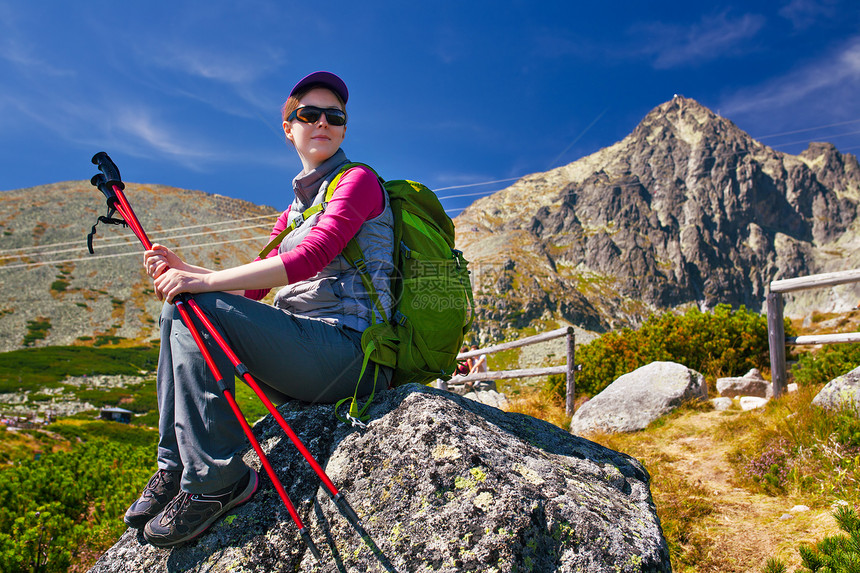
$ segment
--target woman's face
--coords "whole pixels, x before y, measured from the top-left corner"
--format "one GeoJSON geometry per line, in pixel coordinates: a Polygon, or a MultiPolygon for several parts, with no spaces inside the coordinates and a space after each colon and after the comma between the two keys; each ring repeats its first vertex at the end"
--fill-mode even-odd
{"type": "MultiPolygon", "coordinates": [[[[294,145],[304,166],[304,171],[308,172],[317,167],[337,152],[345,137],[346,126],[334,126],[329,124],[324,113],[319,118],[314,124],[304,123],[297,119],[283,122],[283,128],[286,136],[294,145]]],[[[300,107],[311,106],[322,108],[334,108],[342,110],[340,103],[332,92],[324,88],[316,88],[311,90],[300,99],[300,107]]]]}

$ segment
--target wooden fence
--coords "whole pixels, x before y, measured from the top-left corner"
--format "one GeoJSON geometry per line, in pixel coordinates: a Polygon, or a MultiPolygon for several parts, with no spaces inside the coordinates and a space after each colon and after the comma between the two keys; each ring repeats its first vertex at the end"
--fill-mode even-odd
{"type": "Polygon", "coordinates": [[[783,293],[860,282],[860,268],[855,270],[827,273],[774,281],[770,283],[770,287],[766,302],[767,307],[768,337],[774,397],[778,397],[785,391],[787,380],[785,349],[787,345],[811,345],[837,343],[860,342],[860,333],[827,334],[792,337],[785,337],[783,313],[784,309],[783,293]]]}
{"type": "Polygon", "coordinates": [[[572,415],[574,410],[575,374],[577,367],[575,363],[575,337],[573,327],[569,326],[514,341],[458,354],[458,360],[494,353],[563,337],[567,337],[567,361],[565,365],[549,367],[534,368],[500,371],[491,371],[473,374],[458,378],[458,382],[505,379],[561,374],[566,374],[566,411],[568,415],[572,415]]]}

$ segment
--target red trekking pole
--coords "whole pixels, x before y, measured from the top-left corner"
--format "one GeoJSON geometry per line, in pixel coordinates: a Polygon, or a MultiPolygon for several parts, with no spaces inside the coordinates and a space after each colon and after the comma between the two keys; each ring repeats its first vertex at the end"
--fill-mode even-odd
{"type": "MultiPolygon", "coordinates": [[[[320,561],[320,555],[311,537],[259,444],[228,387],[226,380],[220,372],[187,309],[186,304],[232,363],[236,372],[253,390],[324,484],[336,506],[363,538],[366,534],[357,515],[342,494],[337,489],[319,464],[256,382],[251,374],[190,294],[180,294],[174,301],[177,310],[192,335],[221,391],[224,395],[297,527],[301,536],[316,559],[320,561]]],[[[90,180],[107,197],[108,213],[106,217],[99,217],[100,222],[129,226],[147,251],[152,245],[123,192],[124,186],[117,167],[105,152],[99,152],[91,160],[102,171],[90,180]],[[122,220],[112,217],[116,211],[122,216],[122,220]]],[[[88,236],[88,249],[93,252],[92,241],[95,231],[95,224],[88,236]]]]}

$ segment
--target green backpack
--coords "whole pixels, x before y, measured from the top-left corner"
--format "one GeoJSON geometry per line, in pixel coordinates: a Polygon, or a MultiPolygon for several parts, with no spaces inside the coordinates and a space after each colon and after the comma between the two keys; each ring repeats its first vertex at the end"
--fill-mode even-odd
{"type": "MultiPolygon", "coordinates": [[[[393,368],[392,387],[408,383],[427,384],[437,379],[449,380],[457,367],[456,357],[474,318],[474,304],[467,262],[462,253],[454,248],[455,228],[435,193],[421,183],[405,180],[385,181],[379,178],[388,195],[394,221],[394,256],[395,270],[391,278],[391,291],[394,302],[391,320],[387,322],[376,322],[376,313],[371,313],[372,324],[364,331],[361,341],[365,360],[358,380],[362,378],[369,361],[382,365],[393,368]]],[[[364,263],[364,257],[354,237],[347,244],[342,253],[352,266],[359,270],[361,280],[380,316],[386,316],[364,263]]],[[[372,394],[360,410],[355,396],[341,400],[338,405],[351,399],[348,418],[355,423],[365,418],[365,413],[373,398],[372,394]]],[[[323,205],[330,200],[343,174],[350,168],[365,164],[351,163],[344,166],[329,185],[323,205]]],[[[261,254],[262,259],[295,227],[289,227],[265,247],[261,254]]],[[[324,207],[320,205],[307,209],[302,215],[305,220],[324,207]]]]}

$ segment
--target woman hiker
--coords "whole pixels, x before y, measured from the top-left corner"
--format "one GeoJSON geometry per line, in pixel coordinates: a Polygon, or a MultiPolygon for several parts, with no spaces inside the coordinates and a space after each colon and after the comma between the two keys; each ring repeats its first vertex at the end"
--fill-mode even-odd
{"type": "MultiPolygon", "coordinates": [[[[196,537],[230,509],[250,499],[258,485],[258,474],[244,463],[240,453],[247,445],[243,431],[205,364],[204,359],[172,303],[179,293],[199,293],[195,299],[274,402],[289,400],[331,403],[348,396],[370,394],[375,379],[372,368],[358,381],[362,363],[361,334],[371,321],[373,307],[357,272],[340,253],[349,240],[356,236],[386,314],[390,315],[392,301],[388,278],[393,270],[393,218],[386,194],[373,171],[363,167],[352,167],[342,176],[329,203],[288,234],[267,258],[218,272],[188,264],[165,246],[155,245],[144,254],[144,265],[159,299],[166,301],[160,318],[161,342],[157,376],[159,416],[158,471],[124,516],[126,524],[140,529],[151,544],[165,548],[196,537]],[[284,285],[271,306],[259,302],[272,288],[284,285]]],[[[341,146],[346,133],[348,89],[340,77],[328,72],[315,72],[297,82],[282,109],[284,134],[295,149],[304,169],[293,179],[294,202],[277,220],[270,236],[275,237],[307,209],[322,202],[328,185],[348,160],[341,146]]],[[[212,353],[220,372],[233,372],[232,364],[219,348],[213,346],[212,353]]],[[[392,370],[380,366],[377,383],[387,386],[392,370]]],[[[234,378],[230,375],[229,390],[234,391],[234,378]]]]}

